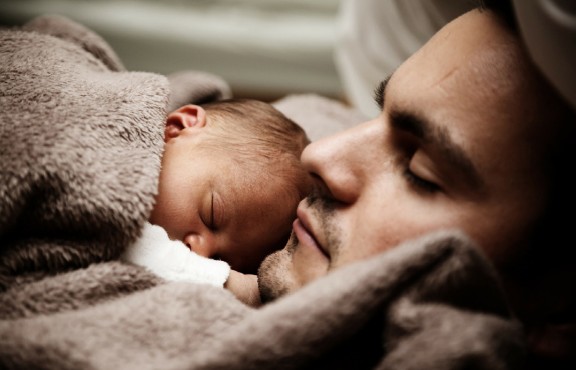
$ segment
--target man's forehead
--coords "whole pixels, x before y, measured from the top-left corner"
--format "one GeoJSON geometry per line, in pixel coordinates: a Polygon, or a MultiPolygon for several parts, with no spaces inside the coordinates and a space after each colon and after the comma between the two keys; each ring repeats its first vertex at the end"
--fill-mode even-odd
{"type": "Polygon", "coordinates": [[[520,39],[506,27],[494,13],[486,11],[473,10],[450,22],[438,32],[419,50],[405,64],[410,64],[415,58],[420,64],[422,81],[431,84],[437,84],[459,73],[469,78],[476,76],[497,81],[501,80],[513,67],[517,67],[521,60],[528,57],[525,53],[520,52],[520,39]]]}
{"type": "Polygon", "coordinates": [[[497,17],[489,12],[473,11],[445,27],[420,50],[399,67],[390,80],[387,94],[397,103],[412,104],[412,110],[426,110],[426,114],[436,114],[436,121],[451,124],[450,120],[476,120],[479,125],[484,121],[497,119],[501,114],[512,115],[533,115],[530,111],[538,108],[539,104],[527,105],[538,98],[539,76],[520,46],[517,37],[511,35],[509,30],[492,18],[497,17]],[[477,24],[482,24],[491,30],[475,35],[475,29],[469,27],[477,24]]]}

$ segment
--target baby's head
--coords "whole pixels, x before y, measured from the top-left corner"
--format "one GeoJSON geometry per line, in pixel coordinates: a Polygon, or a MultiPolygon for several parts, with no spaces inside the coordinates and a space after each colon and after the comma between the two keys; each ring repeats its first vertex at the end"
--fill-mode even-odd
{"type": "Polygon", "coordinates": [[[253,100],[227,100],[199,106],[187,105],[169,114],[167,118],[165,133],[165,145],[156,204],[149,221],[165,228],[170,238],[183,241],[195,252],[203,256],[221,259],[229,263],[233,269],[246,273],[254,273],[265,256],[275,250],[283,247],[289,236],[299,201],[305,196],[309,188],[309,177],[300,164],[300,154],[309,141],[304,131],[269,104],[253,100]]]}

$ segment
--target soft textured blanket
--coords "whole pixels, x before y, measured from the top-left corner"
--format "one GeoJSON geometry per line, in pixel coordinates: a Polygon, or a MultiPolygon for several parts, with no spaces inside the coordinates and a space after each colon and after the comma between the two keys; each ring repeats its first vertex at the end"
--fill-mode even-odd
{"type": "Polygon", "coordinates": [[[467,238],[453,230],[425,236],[370,259],[347,266],[311,284],[301,290],[256,310],[245,306],[224,290],[200,284],[167,283],[141,268],[115,261],[120,254],[139,234],[153,206],[162,150],[162,131],[166,110],[186,102],[219,99],[230,93],[225,83],[216,77],[198,72],[166,77],[148,73],[126,71],[105,41],[80,25],[58,17],[42,17],[17,30],[0,30],[0,368],[89,369],[234,369],[367,368],[390,369],[504,369],[521,367],[524,349],[520,327],[509,314],[493,269],[467,238]]]}

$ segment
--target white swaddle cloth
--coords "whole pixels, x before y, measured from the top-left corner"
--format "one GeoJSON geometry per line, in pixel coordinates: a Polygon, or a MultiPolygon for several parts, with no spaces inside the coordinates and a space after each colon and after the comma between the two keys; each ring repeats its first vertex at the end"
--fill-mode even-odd
{"type": "Polygon", "coordinates": [[[230,267],[226,262],[203,257],[193,252],[181,241],[170,240],[164,228],[146,222],[141,237],[128,247],[120,259],[124,261],[145,267],[160,277],[169,281],[179,281],[201,283],[222,287],[228,278],[230,271],[230,267]]]}

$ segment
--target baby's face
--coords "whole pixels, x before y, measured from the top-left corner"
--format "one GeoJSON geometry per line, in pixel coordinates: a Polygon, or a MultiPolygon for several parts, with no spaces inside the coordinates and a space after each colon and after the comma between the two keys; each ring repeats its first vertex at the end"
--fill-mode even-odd
{"type": "Polygon", "coordinates": [[[205,257],[221,259],[229,263],[234,270],[246,273],[255,273],[262,259],[271,252],[282,247],[290,232],[299,199],[293,194],[285,194],[280,180],[266,176],[266,170],[262,169],[260,174],[255,174],[233,161],[230,154],[226,150],[202,146],[205,138],[201,131],[189,128],[166,144],[160,176],[159,192],[150,221],[165,228],[171,239],[184,241],[193,251],[205,257]]]}

